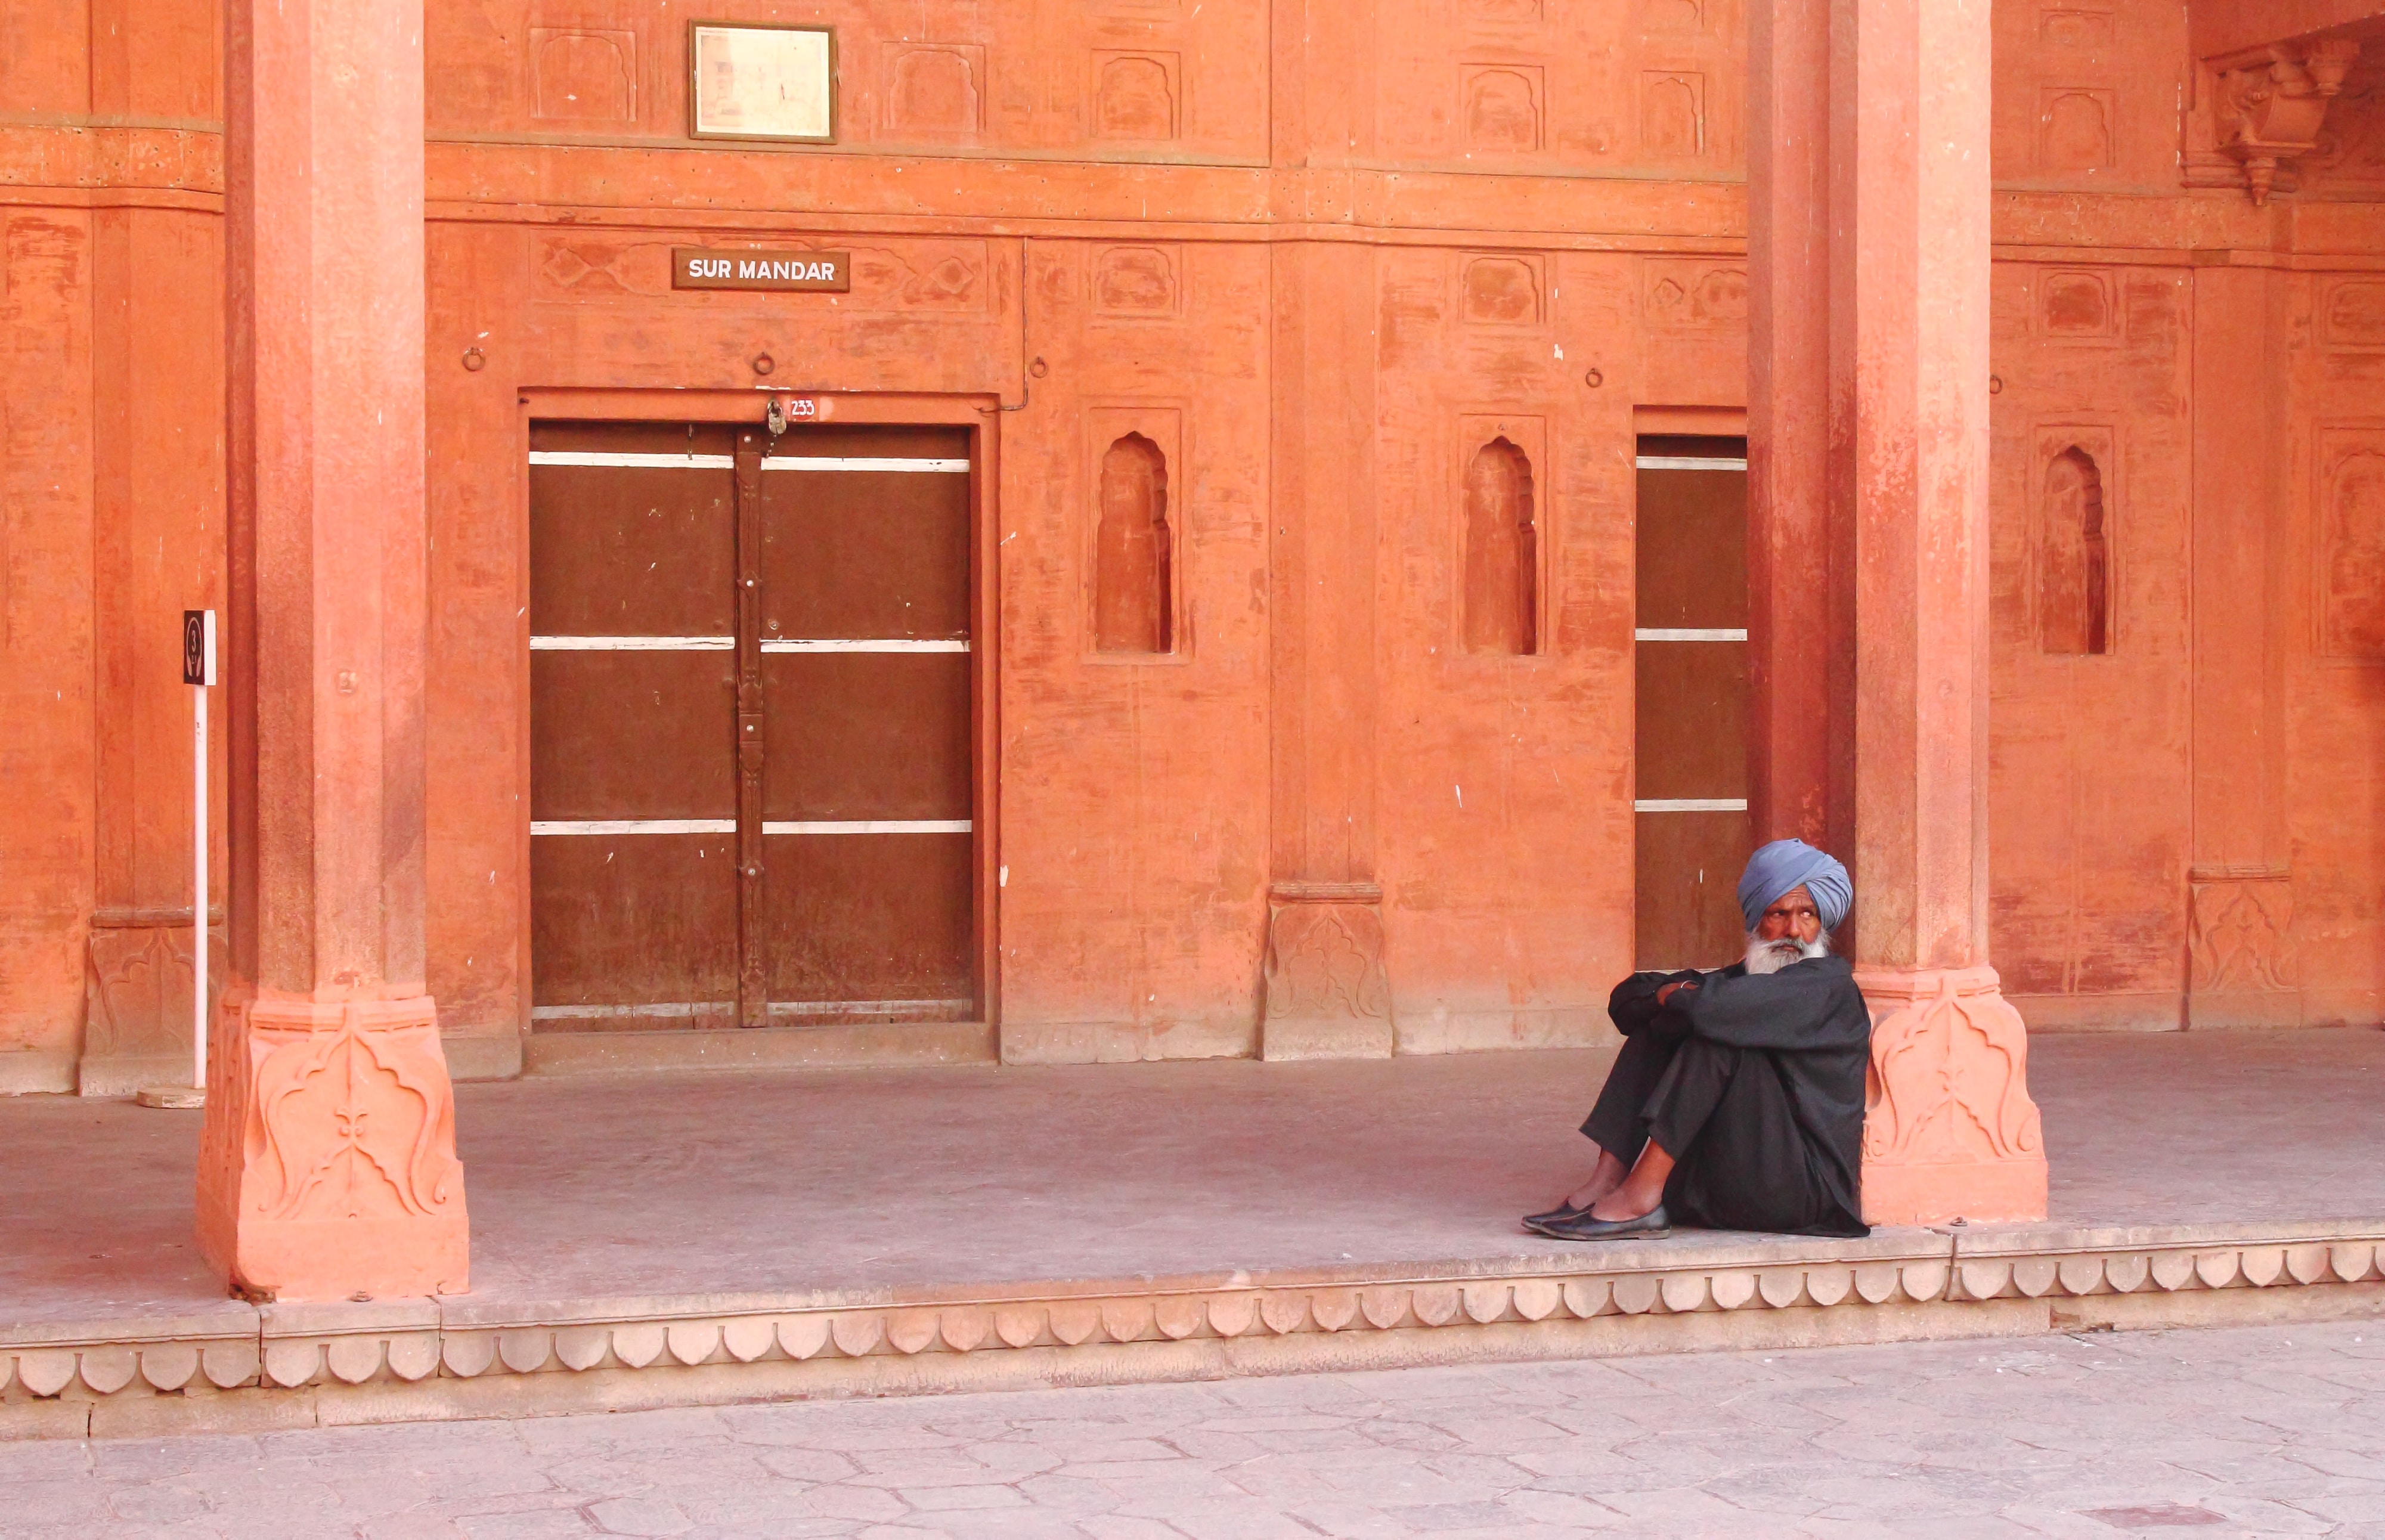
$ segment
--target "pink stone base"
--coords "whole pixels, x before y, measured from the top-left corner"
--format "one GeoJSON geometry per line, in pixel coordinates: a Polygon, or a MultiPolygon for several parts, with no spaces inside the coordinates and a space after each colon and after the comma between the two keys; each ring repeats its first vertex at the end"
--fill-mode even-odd
{"type": "Polygon", "coordinates": [[[1881,1165],[1867,1162],[1862,1171],[1862,1201],[1866,1221],[1873,1225],[1933,1225],[1959,1219],[1968,1223],[2042,1221],[2048,1212],[2048,1165],[2043,1158],[1934,1164],[1881,1165]]]}
{"type": "Polygon", "coordinates": [[[2002,995],[1994,969],[1981,966],[1959,970],[1890,970],[1857,967],[1855,977],[1873,1016],[1862,1177],[1865,1219],[1874,1225],[1931,1223],[1954,1220],[2035,1221],[2047,1213],[2047,1169],[2038,1110],[2027,1089],[2027,1032],[2020,1016],[2002,995]]]}
{"type": "Polygon", "coordinates": [[[462,1169],[455,1152],[453,1097],[431,997],[321,1001],[258,995],[254,989],[227,989],[209,1052],[209,1094],[198,1170],[198,1237],[204,1254],[234,1291],[289,1301],[463,1293],[468,1285],[468,1232],[462,1169]]]}

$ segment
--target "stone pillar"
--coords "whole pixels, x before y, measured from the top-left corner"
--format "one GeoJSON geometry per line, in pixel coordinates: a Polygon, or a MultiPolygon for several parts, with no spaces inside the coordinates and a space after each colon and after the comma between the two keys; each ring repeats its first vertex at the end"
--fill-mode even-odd
{"type": "Polygon", "coordinates": [[[1849,488],[1852,443],[1833,419],[1830,382],[1833,287],[1829,193],[1829,0],[1758,0],[1751,14],[1750,124],[1751,199],[1762,202],[1751,221],[1748,541],[1750,670],[1749,782],[1752,831],[1759,842],[1793,836],[1838,852],[1853,848],[1854,607],[1849,488]]]}
{"type": "Polygon", "coordinates": [[[468,1231],[449,1080],[425,978],[423,707],[426,612],[422,24],[420,0],[234,0],[226,8],[230,557],[228,633],[231,973],[213,1042],[198,1185],[199,1240],[237,1291],[299,1299],[460,1292],[467,1286],[468,1231]]]}
{"type": "Polygon", "coordinates": [[[2274,553],[2287,547],[2285,534],[2271,529],[2272,511],[2287,508],[2279,447],[2291,442],[2283,349],[2271,344],[2287,331],[2288,274],[2223,260],[2197,267],[2194,278],[2194,409],[2191,533],[2192,822],[2186,1014],[2189,1027],[2299,1025],[2303,1012],[2291,945],[2292,889],[2286,813],[2286,639],[2279,634],[2284,577],[2274,553]]]}
{"type": "MultiPolygon", "coordinates": [[[[1814,436],[1785,398],[1825,390],[1829,413],[1821,489],[1830,513],[1797,507],[1791,526],[1776,502],[1768,530],[1804,532],[1799,563],[1815,565],[1809,543],[1845,523],[1854,629],[1853,850],[1861,934],[1857,976],[1875,1016],[1863,1178],[1866,1215],[1875,1224],[2042,1218],[2047,1174],[2037,1112],[2026,1091],[2026,1029],[2001,992],[1987,949],[1988,457],[1991,29],[1987,6],[1928,0],[1759,0],[1754,73],[1771,97],[1757,126],[1828,134],[1826,153],[1799,138],[1756,157],[1752,195],[1761,300],[1753,429],[1767,440],[1760,454],[1786,468],[1810,461],[1814,436]],[[1815,360],[1810,282],[1792,258],[1828,240],[1827,362],[1815,360]],[[1818,236],[1808,224],[1818,182],[1828,226],[1818,236]]],[[[1817,479],[1809,470],[1758,495],[1811,497],[1817,479]]],[[[1782,785],[1776,763],[1775,801],[1814,794],[1782,785]]]]}
{"type": "MultiPolygon", "coordinates": [[[[1374,253],[1368,245],[1330,241],[1293,241],[1273,247],[1273,426],[1270,537],[1273,850],[1260,1051],[1266,1059],[1388,1057],[1396,1045],[1375,866],[1375,606],[1377,532],[1372,475],[1376,376],[1374,253]]],[[[1346,168],[1364,128],[1355,88],[1371,35],[1369,5],[1318,7],[1280,0],[1273,153],[1292,206],[1276,210],[1280,221],[1329,225],[1353,219],[1346,168]]]]}

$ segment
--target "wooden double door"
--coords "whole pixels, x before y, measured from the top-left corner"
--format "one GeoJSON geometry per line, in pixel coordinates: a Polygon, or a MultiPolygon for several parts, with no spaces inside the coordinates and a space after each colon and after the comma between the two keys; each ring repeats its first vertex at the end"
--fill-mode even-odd
{"type": "Polygon", "coordinates": [[[648,1029],[970,1019],[976,1013],[968,429],[798,426],[774,438],[756,426],[549,422],[532,426],[530,462],[531,887],[534,1030],[648,1029]]]}
{"type": "Polygon", "coordinates": [[[1745,559],[1747,475],[1743,437],[1646,435],[1638,443],[1635,659],[1637,694],[1636,887],[1638,968],[1718,967],[1742,956],[1745,935],[1735,890],[1753,843],[1747,799],[1748,603],[1745,559]]]}

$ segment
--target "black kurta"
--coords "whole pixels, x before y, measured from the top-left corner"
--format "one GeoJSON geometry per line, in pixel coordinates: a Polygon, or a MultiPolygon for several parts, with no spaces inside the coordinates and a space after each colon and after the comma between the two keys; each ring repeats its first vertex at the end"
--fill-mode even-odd
{"type": "Polygon", "coordinates": [[[1630,1166],[1651,1136],[1677,1160],[1663,1200],[1676,1221],[1712,1228],[1827,1235],[1864,1236],[1858,1190],[1870,1019],[1846,960],[1832,957],[1801,961],[1770,975],[1749,975],[1741,963],[1714,973],[1635,973],[1612,992],[1609,1015],[1628,1040],[1582,1132],[1630,1166]],[[1695,983],[1658,1008],[1656,992],[1676,980],[1695,983]]]}

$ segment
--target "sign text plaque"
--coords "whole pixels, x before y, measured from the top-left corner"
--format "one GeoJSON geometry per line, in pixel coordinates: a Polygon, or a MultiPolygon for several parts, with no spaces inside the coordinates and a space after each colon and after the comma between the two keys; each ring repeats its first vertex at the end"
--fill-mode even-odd
{"type": "Polygon", "coordinates": [[[695,248],[672,249],[672,284],[675,289],[725,289],[843,293],[850,290],[850,253],[842,251],[747,250],[695,248]]]}

